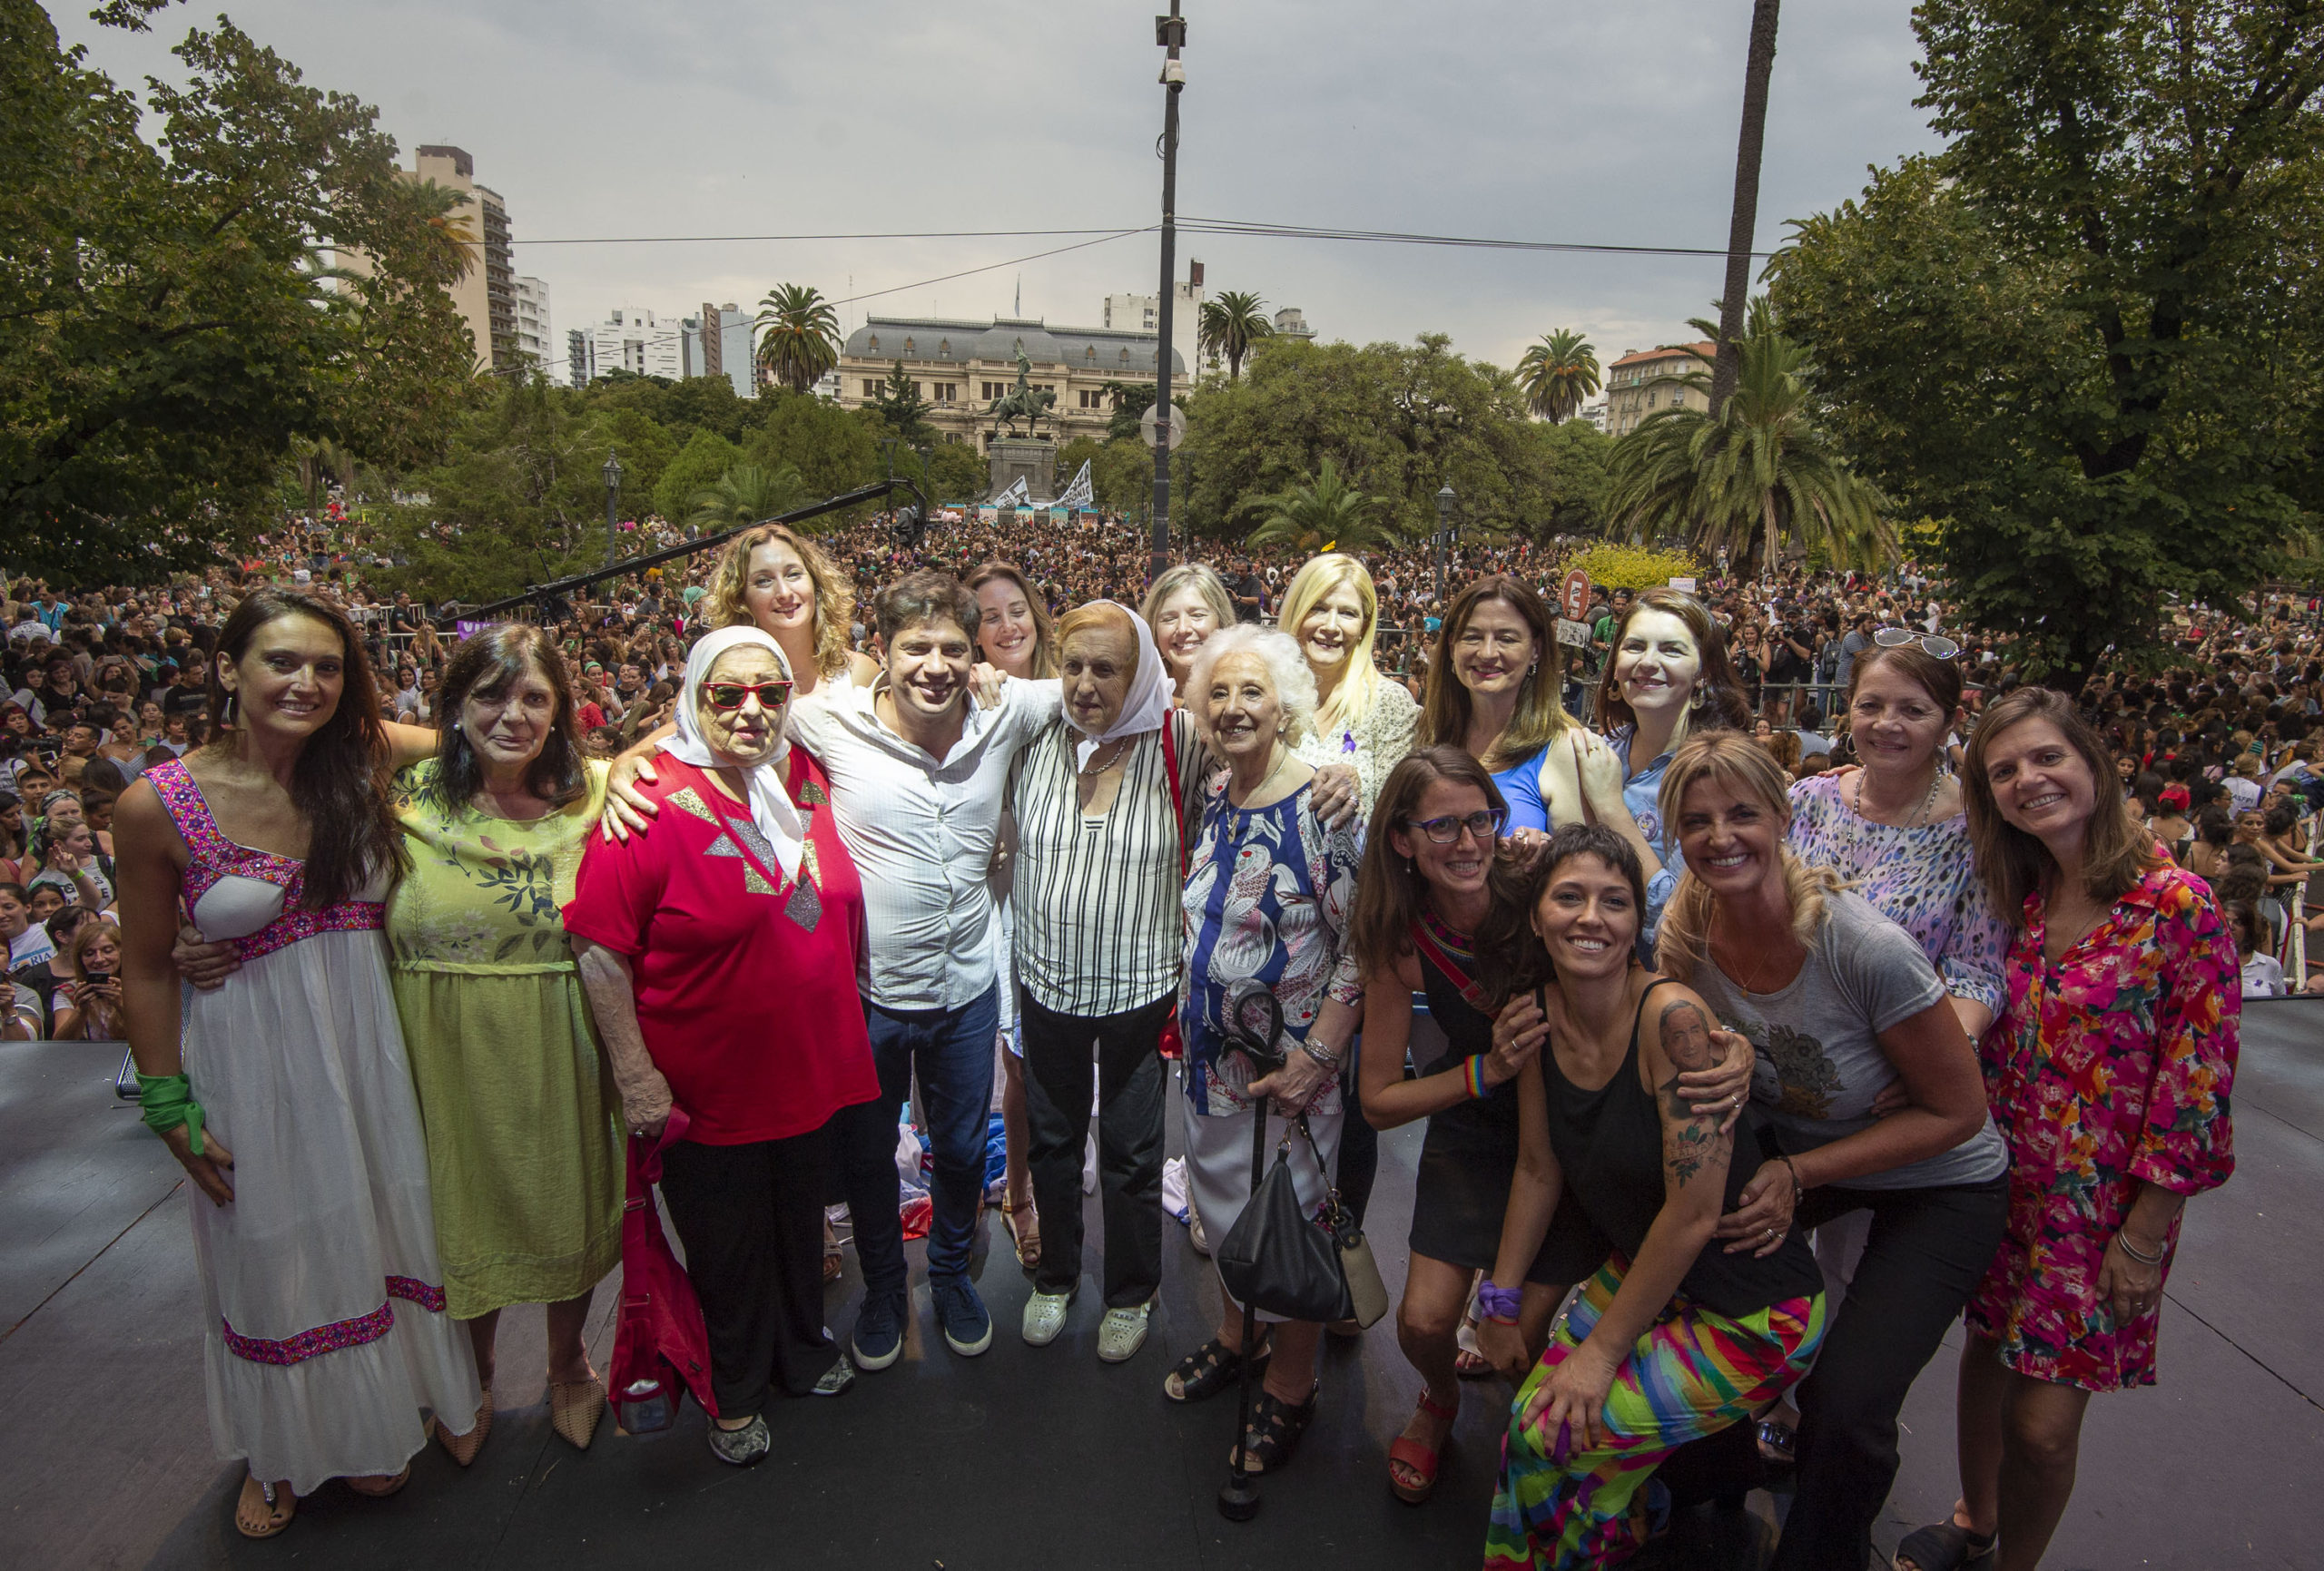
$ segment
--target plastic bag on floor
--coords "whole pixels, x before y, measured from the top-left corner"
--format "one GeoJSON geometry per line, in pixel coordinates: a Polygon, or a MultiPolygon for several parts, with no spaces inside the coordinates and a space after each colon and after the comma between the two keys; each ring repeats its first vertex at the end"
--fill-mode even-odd
{"type": "Polygon", "coordinates": [[[1162,1183],[1162,1205],[1167,1214],[1182,1224],[1187,1223],[1190,1216],[1185,1157],[1175,1157],[1167,1160],[1164,1167],[1162,1183]]]}
{"type": "Polygon", "coordinates": [[[925,1192],[917,1192],[906,1197],[899,1210],[903,1237],[906,1241],[927,1237],[932,1215],[932,1201],[925,1192]]]}

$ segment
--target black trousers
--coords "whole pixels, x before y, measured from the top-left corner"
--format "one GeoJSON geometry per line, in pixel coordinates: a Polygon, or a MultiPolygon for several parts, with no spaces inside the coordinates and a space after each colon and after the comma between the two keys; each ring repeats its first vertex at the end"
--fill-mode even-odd
{"type": "Polygon", "coordinates": [[[681,1140],[665,1152],[661,1193],[685,1252],[688,1275],[701,1299],[712,1360],[713,1389],[722,1417],[739,1418],[760,1412],[776,1385],[793,1396],[806,1395],[835,1361],[837,1351],[824,1330],[821,1270],[822,1198],[827,1189],[832,1139],[829,1126],[784,1139],[735,1145],[706,1145],[681,1140]]]}
{"type": "Polygon", "coordinates": [[[1104,1297],[1108,1308],[1132,1308],[1154,1297],[1160,1281],[1165,1076],[1158,1049],[1160,1029],[1176,1003],[1174,993],[1137,1009],[1092,1018],[1053,1012],[1019,991],[1030,1177],[1041,1221],[1041,1259],[1035,1274],[1038,1291],[1068,1293],[1079,1281],[1084,1239],[1081,1175],[1094,1081],[1099,1108],[1098,1173],[1104,1230],[1104,1297]]]}
{"type": "MultiPolygon", "coordinates": [[[[1871,1552],[1871,1528],[1886,1499],[1899,1466],[1897,1415],[1909,1390],[1994,1260],[2007,1222],[2006,1177],[1981,1184],[1896,1191],[1827,1187],[1808,1192],[1797,1211],[1800,1226],[1813,1228],[1860,1209],[1871,1211],[1870,1231],[1861,1262],[1808,1375],[1792,1393],[1802,1416],[1797,1437],[1796,1496],[1770,1571],[1862,1571],[1871,1552]]],[[[1750,1424],[1743,1423],[1673,1452],[1660,1474],[1679,1505],[1758,1486],[1766,1474],[1750,1424]]]]}

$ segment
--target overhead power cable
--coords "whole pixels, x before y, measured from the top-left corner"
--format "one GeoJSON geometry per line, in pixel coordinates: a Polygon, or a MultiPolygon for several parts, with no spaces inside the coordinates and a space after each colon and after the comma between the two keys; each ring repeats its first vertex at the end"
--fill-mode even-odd
{"type": "MultiPolygon", "coordinates": [[[[1405,231],[1384,231],[1241,221],[1183,217],[1178,220],[1180,229],[1193,232],[1358,242],[1425,245],[1533,251],[1722,258],[1728,253],[1722,248],[1699,248],[1537,241],[1443,235],[1405,231]]],[[[1752,252],[1753,256],[1769,256],[1770,252],[1752,252]]]]}

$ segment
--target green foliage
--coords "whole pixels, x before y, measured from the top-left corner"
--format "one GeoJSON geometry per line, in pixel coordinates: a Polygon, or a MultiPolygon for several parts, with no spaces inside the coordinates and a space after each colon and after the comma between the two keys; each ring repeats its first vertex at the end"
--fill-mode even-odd
{"type": "Polygon", "coordinates": [[[1317,472],[1328,457],[1358,489],[1384,499],[1383,525],[1407,537],[1435,527],[1434,492],[1448,482],[1457,490],[1462,524],[1472,529],[1540,535],[1576,525],[1558,516],[1576,498],[1558,487],[1581,477],[1560,469],[1587,448],[1556,444],[1552,428],[1529,418],[1522,391],[1509,372],[1452,353],[1448,338],[1431,333],[1408,345],[1319,344],[1282,338],[1260,340],[1242,381],[1208,385],[1187,399],[1188,435],[1174,469],[1174,512],[1199,532],[1235,533],[1249,497],[1284,489],[1317,472]]]}
{"type": "Polygon", "coordinates": [[[771,391],[760,399],[766,408],[760,429],[742,444],[746,462],[771,472],[788,466],[797,470],[811,495],[818,498],[840,494],[873,482],[882,472],[875,430],[881,422],[868,413],[863,417],[807,394],[771,391]]]}
{"type": "MultiPolygon", "coordinates": [[[[1093,486],[1099,507],[1134,516],[1150,516],[1155,474],[1154,452],[1133,436],[1109,440],[1103,447],[1092,470],[1093,486]]],[[[1150,398],[1146,407],[1153,407],[1150,398]]]]}
{"type": "Polygon", "coordinates": [[[2199,7],[2162,0],[1928,0],[1915,12],[1934,127],[1950,140],[1944,152],[1876,172],[1860,198],[1801,223],[1772,271],[1784,328],[1809,345],[1839,438],[1904,512],[1945,519],[1940,558],[1974,624],[2010,634],[2029,671],[2069,686],[2108,662],[2156,654],[2169,594],[2223,604],[2255,584],[2319,510],[2324,392],[2324,12],[2291,0],[2221,0],[2199,7]]]}
{"type": "Polygon", "coordinates": [[[694,511],[697,496],[714,486],[727,472],[742,464],[742,452],[736,445],[714,430],[697,429],[664,469],[654,492],[654,510],[666,520],[686,520],[694,511]]]}
{"type": "Polygon", "coordinates": [[[1214,357],[1224,354],[1229,364],[1230,380],[1239,380],[1241,368],[1256,341],[1273,335],[1273,324],[1263,311],[1264,300],[1254,292],[1226,290],[1201,306],[1198,339],[1201,350],[1214,357]]]}
{"type": "Polygon", "coordinates": [[[903,359],[899,357],[871,406],[891,434],[909,446],[930,440],[934,434],[925,418],[929,407],[920,396],[917,382],[906,373],[903,359]]]}
{"type": "Polygon", "coordinates": [[[1566,569],[1578,568],[1587,574],[1595,587],[1636,589],[1668,584],[1672,577],[1700,577],[1703,572],[1697,559],[1686,551],[1607,542],[1590,547],[1567,561],[1566,569]]]}
{"type": "MultiPolygon", "coordinates": [[[[151,83],[143,103],[62,48],[47,15],[29,0],[0,0],[0,515],[12,563],[86,582],[147,580],[231,555],[264,526],[294,441],[326,442],[397,466],[433,457],[448,423],[473,397],[468,337],[441,288],[466,266],[467,252],[447,241],[439,194],[394,176],[395,149],[368,104],[306,86],[295,68],[224,21],[177,45],[184,84],[151,83]],[[321,246],[359,247],[371,260],[363,275],[333,276],[318,263],[321,246]],[[140,138],[140,114],[151,115],[159,142],[140,138]]],[[[100,19],[140,28],[152,4],[108,5],[100,19]]]]}
{"type": "MultiPolygon", "coordinates": [[[[724,473],[714,485],[697,491],[686,522],[694,532],[705,535],[718,533],[764,521],[818,499],[810,495],[797,470],[788,466],[773,472],[743,464],[724,473]]],[[[807,526],[812,528],[822,521],[810,519],[807,526]]]]}
{"type": "MultiPolygon", "coordinates": [[[[1738,372],[1735,389],[1718,413],[1676,405],[1653,412],[1614,447],[1608,506],[1618,525],[1636,534],[1689,535],[1699,550],[1772,571],[1786,542],[1820,550],[1834,564],[1872,569],[1893,559],[1893,537],[1882,517],[1878,491],[1852,472],[1817,422],[1805,380],[1805,350],[1773,327],[1764,303],[1754,301],[1749,331],[1738,341],[1738,372]]],[[[1698,355],[1703,368],[1679,378],[1681,385],[1709,393],[1711,361],[1698,355]]]]}
{"type": "Polygon", "coordinates": [[[1316,476],[1274,494],[1252,498],[1244,508],[1261,519],[1246,538],[1252,545],[1285,545],[1308,552],[1334,549],[1353,553],[1404,544],[1405,535],[1388,521],[1379,497],[1368,496],[1349,486],[1332,458],[1325,457],[1316,476]]]}
{"type": "Polygon", "coordinates": [[[1112,414],[1108,426],[1108,439],[1137,439],[1140,434],[1139,422],[1146,412],[1152,407],[1158,396],[1158,387],[1153,380],[1129,385],[1109,379],[1100,389],[1109,398],[1112,414]]]}
{"type": "MultiPolygon", "coordinates": [[[[938,441],[931,447],[926,478],[921,482],[932,507],[949,502],[974,503],[981,498],[990,486],[990,466],[970,444],[938,441]]],[[[916,453],[912,457],[916,467],[918,457],[916,453]]]]}
{"type": "Polygon", "coordinates": [[[1578,412],[1590,396],[1600,390],[1602,375],[1592,346],[1578,331],[1561,329],[1546,335],[1521,356],[1515,372],[1531,411],[1553,424],[1561,423],[1578,412]]]}
{"type": "Polygon", "coordinates": [[[785,283],[775,286],[762,300],[755,324],[762,333],[757,350],[760,364],[794,394],[803,395],[837,363],[840,343],[836,312],[813,286],[785,283]]]}

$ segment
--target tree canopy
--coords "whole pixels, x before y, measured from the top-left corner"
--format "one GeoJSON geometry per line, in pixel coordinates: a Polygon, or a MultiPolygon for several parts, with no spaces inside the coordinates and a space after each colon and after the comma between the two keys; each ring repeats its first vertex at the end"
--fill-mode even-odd
{"type": "MultiPolygon", "coordinates": [[[[263,528],[286,466],[325,441],[376,462],[404,466],[435,458],[452,419],[473,399],[470,339],[442,286],[458,278],[470,253],[448,239],[440,193],[396,175],[396,149],[364,103],[306,86],[296,68],[226,22],[191,32],[174,51],[188,74],[182,86],[150,81],[142,101],[62,46],[46,12],[28,0],[0,0],[0,530],[13,564],[89,582],[144,580],[220,559],[263,528]],[[334,274],[326,250],[361,250],[369,265],[334,274]],[[156,141],[140,136],[141,114],[152,115],[156,141]]],[[[156,3],[107,5],[99,20],[140,29],[156,3]]]]}
{"type": "Polygon", "coordinates": [[[2014,634],[2033,672],[2065,685],[2097,669],[2109,650],[2133,658],[2155,649],[2171,594],[2221,604],[2250,588],[2278,559],[2277,547],[2314,523],[2324,434],[2324,291],[2317,287],[2324,230],[2324,11],[2298,0],[2221,0],[2196,7],[2162,0],[1928,0],[1915,12],[1925,98],[1945,149],[1876,172],[1861,197],[1801,223],[1771,270],[1784,329],[1807,343],[1836,433],[1904,514],[1939,519],[1939,552],[1973,623],[2014,634]]]}

